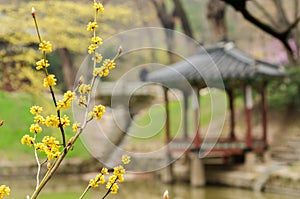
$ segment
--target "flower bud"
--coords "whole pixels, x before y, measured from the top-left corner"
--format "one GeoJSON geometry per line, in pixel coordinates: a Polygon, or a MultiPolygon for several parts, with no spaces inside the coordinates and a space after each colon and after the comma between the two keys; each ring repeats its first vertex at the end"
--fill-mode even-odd
{"type": "Polygon", "coordinates": [[[32,8],[32,17],[35,18],[36,12],[35,8],[33,6],[32,8]]]}
{"type": "Polygon", "coordinates": [[[169,197],[168,190],[166,190],[163,195],[163,199],[169,199],[169,197]]]}
{"type": "Polygon", "coordinates": [[[2,120],[0,120],[0,125],[1,127],[4,123],[4,121],[2,120]]]}
{"type": "Polygon", "coordinates": [[[118,51],[119,56],[122,52],[123,50],[121,45],[118,50],[118,51]]]}

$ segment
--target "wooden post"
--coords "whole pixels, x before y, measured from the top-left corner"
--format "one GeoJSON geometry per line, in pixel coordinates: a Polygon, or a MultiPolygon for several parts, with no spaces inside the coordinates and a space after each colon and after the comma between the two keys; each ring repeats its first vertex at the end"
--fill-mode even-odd
{"type": "Polygon", "coordinates": [[[188,97],[189,97],[188,93],[184,92],[183,91],[184,103],[183,122],[184,120],[183,127],[184,135],[184,139],[188,139],[188,97]]]}
{"type": "Polygon", "coordinates": [[[169,143],[171,139],[170,130],[170,120],[169,105],[168,92],[168,88],[164,87],[164,98],[165,104],[166,120],[165,128],[166,132],[165,139],[166,144],[168,144],[169,143]]]}
{"type": "Polygon", "coordinates": [[[246,85],[244,88],[244,98],[245,108],[246,126],[246,143],[247,149],[251,149],[252,147],[252,124],[251,126],[252,118],[252,109],[253,105],[252,98],[252,89],[250,85],[246,85]]]}
{"type": "Polygon", "coordinates": [[[165,140],[167,147],[167,159],[166,159],[170,164],[163,169],[162,172],[162,181],[165,183],[173,183],[174,181],[174,176],[173,169],[171,152],[169,149],[169,144],[171,140],[170,129],[170,119],[169,104],[168,93],[168,89],[167,87],[163,87],[164,91],[164,99],[165,103],[166,119],[165,128],[166,132],[165,136],[165,140]]]}
{"type": "Polygon", "coordinates": [[[230,115],[230,138],[231,140],[235,140],[235,117],[234,100],[234,91],[231,87],[230,89],[226,89],[229,99],[230,115]]]}
{"type": "Polygon", "coordinates": [[[261,96],[262,110],[261,108],[262,114],[262,126],[263,136],[263,140],[266,148],[268,146],[267,135],[267,118],[268,120],[267,113],[267,107],[266,90],[266,82],[263,82],[263,84],[261,90],[261,96]]]}
{"type": "Polygon", "coordinates": [[[200,88],[198,87],[194,89],[196,94],[196,99],[193,105],[194,106],[195,118],[195,137],[193,141],[195,149],[198,150],[200,149],[201,139],[201,137],[200,132],[201,132],[200,128],[201,124],[200,119],[200,88]]]}

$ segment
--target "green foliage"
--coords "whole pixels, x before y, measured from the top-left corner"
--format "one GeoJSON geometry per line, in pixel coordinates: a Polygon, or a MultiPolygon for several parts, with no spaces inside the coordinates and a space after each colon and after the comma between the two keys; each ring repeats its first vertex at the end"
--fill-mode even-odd
{"type": "Polygon", "coordinates": [[[271,108],[283,109],[288,108],[288,109],[292,109],[295,111],[300,111],[300,77],[300,67],[296,67],[292,68],[288,68],[288,72],[287,70],[288,75],[286,78],[281,81],[272,81],[270,84],[269,88],[270,104],[271,108]]]}

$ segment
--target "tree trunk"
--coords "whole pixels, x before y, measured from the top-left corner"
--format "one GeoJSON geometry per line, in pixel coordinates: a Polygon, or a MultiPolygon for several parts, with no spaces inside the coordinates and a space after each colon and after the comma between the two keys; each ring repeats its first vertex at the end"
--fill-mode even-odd
{"type": "Polygon", "coordinates": [[[69,50],[66,48],[58,48],[57,51],[59,55],[62,62],[62,69],[65,85],[68,90],[74,89],[73,88],[75,78],[74,76],[75,74],[71,57],[69,50]]]}
{"type": "Polygon", "coordinates": [[[226,7],[225,3],[219,0],[210,0],[207,5],[207,17],[211,25],[214,36],[213,41],[214,43],[220,41],[226,41],[227,39],[227,30],[225,17],[226,11],[226,7]]]}

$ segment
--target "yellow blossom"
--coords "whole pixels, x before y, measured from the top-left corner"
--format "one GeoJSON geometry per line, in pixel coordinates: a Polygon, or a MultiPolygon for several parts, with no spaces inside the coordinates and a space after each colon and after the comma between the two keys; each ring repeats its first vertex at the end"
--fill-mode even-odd
{"type": "Polygon", "coordinates": [[[81,95],[79,98],[78,105],[81,107],[85,107],[86,105],[86,101],[87,103],[86,98],[86,97],[81,95]]]}
{"type": "Polygon", "coordinates": [[[50,63],[49,65],[48,60],[42,59],[36,62],[36,70],[39,70],[50,66],[50,63]]]}
{"type": "Polygon", "coordinates": [[[61,119],[61,124],[64,126],[70,126],[70,121],[68,116],[64,115],[61,119]]]}
{"type": "Polygon", "coordinates": [[[91,59],[94,61],[96,61],[96,63],[100,63],[101,62],[103,58],[102,55],[96,52],[95,55],[96,56],[91,59]]]}
{"type": "Polygon", "coordinates": [[[94,37],[92,37],[91,41],[96,44],[101,45],[103,43],[102,38],[101,38],[98,36],[94,37]]]}
{"type": "Polygon", "coordinates": [[[41,124],[45,124],[45,118],[44,120],[43,116],[39,115],[36,115],[34,118],[34,122],[41,124]]]}
{"type": "Polygon", "coordinates": [[[89,116],[97,119],[101,119],[103,114],[105,113],[105,106],[101,105],[97,105],[99,106],[95,106],[93,110],[94,111],[90,113],[89,116]]]}
{"type": "Polygon", "coordinates": [[[55,77],[55,75],[51,74],[49,75],[45,78],[44,79],[44,87],[50,87],[51,85],[51,87],[56,85],[56,81],[57,81],[55,77]]]}
{"type": "Polygon", "coordinates": [[[48,41],[42,41],[39,45],[39,49],[40,51],[48,53],[46,52],[52,52],[52,44],[48,41]]]}
{"type": "Polygon", "coordinates": [[[30,109],[30,113],[33,115],[41,113],[43,110],[43,108],[39,106],[32,106],[30,109]]]}
{"type": "Polygon", "coordinates": [[[71,101],[75,99],[76,97],[76,96],[75,92],[70,91],[66,91],[68,92],[64,93],[64,99],[65,101],[70,100],[71,101]]]}
{"type": "Polygon", "coordinates": [[[32,124],[30,127],[30,132],[33,133],[38,133],[42,132],[42,128],[38,125],[40,124],[32,124]]]}
{"type": "Polygon", "coordinates": [[[109,189],[111,194],[117,194],[117,192],[119,188],[118,184],[116,183],[110,184],[112,183],[107,183],[106,188],[109,189]]]}
{"type": "Polygon", "coordinates": [[[41,152],[44,152],[45,151],[45,147],[47,147],[42,143],[39,143],[35,144],[35,150],[37,150],[41,152]]]}
{"type": "Polygon", "coordinates": [[[30,135],[24,135],[21,140],[22,145],[23,144],[27,144],[28,146],[32,146],[34,144],[35,140],[34,138],[29,136],[30,135]]]}
{"type": "Polygon", "coordinates": [[[108,169],[106,168],[102,168],[101,172],[103,175],[108,174],[109,174],[108,169]]]}
{"type": "Polygon", "coordinates": [[[72,125],[73,132],[77,132],[79,127],[80,127],[80,123],[76,122],[72,125]]]}
{"type": "Polygon", "coordinates": [[[94,44],[90,44],[88,48],[88,53],[91,54],[94,52],[95,52],[95,51],[98,47],[98,45],[93,43],[94,44]]]}
{"type": "Polygon", "coordinates": [[[94,9],[95,8],[97,12],[103,13],[104,12],[104,8],[102,4],[100,3],[96,3],[95,1],[94,5],[94,9]]]}
{"type": "Polygon", "coordinates": [[[115,68],[115,64],[114,60],[107,59],[105,60],[104,61],[103,65],[106,69],[107,67],[109,70],[113,70],[111,69],[115,68]]]}
{"type": "Polygon", "coordinates": [[[88,94],[91,90],[91,86],[88,84],[81,84],[78,89],[78,92],[81,94],[88,94]]]}
{"type": "Polygon", "coordinates": [[[0,188],[0,199],[4,198],[4,196],[9,196],[10,194],[10,188],[9,187],[5,185],[1,185],[0,188]]]}
{"type": "Polygon", "coordinates": [[[130,156],[126,155],[124,155],[123,154],[122,159],[123,164],[129,164],[130,162],[130,156]]]}
{"type": "Polygon", "coordinates": [[[98,68],[94,68],[93,75],[95,78],[97,76],[102,77],[103,75],[103,70],[106,68],[100,67],[98,68]]]}
{"type": "Polygon", "coordinates": [[[109,71],[108,68],[105,68],[103,71],[103,76],[105,77],[109,75],[109,71]]]}
{"type": "Polygon", "coordinates": [[[87,31],[92,31],[98,27],[97,22],[89,22],[87,26],[87,31]]]}
{"type": "Polygon", "coordinates": [[[47,116],[45,122],[46,126],[48,127],[52,126],[53,127],[57,127],[58,129],[59,125],[59,119],[57,115],[49,115],[51,116],[47,116]]]}
{"type": "Polygon", "coordinates": [[[105,183],[105,179],[103,175],[101,173],[99,174],[94,178],[96,179],[91,179],[89,182],[89,186],[93,187],[95,188],[99,186],[99,184],[103,184],[105,183]]]}
{"type": "Polygon", "coordinates": [[[57,141],[55,137],[47,136],[45,136],[42,141],[44,145],[44,152],[46,153],[48,160],[52,160],[54,158],[58,158],[60,155],[61,154],[59,150],[61,146],[60,147],[59,141],[57,141]]]}

